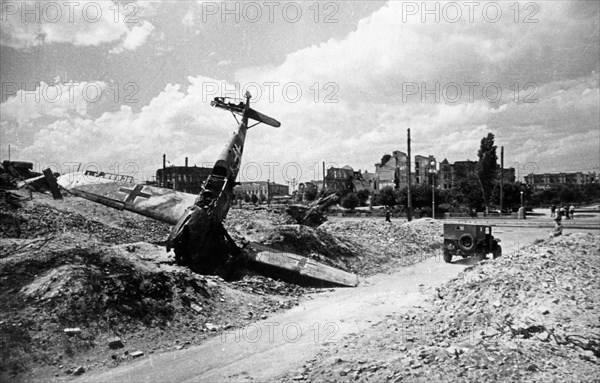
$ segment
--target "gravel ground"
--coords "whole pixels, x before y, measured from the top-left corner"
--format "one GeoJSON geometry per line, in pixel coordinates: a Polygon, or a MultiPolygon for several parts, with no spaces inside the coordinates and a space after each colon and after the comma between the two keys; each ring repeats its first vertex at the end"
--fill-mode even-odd
{"type": "Polygon", "coordinates": [[[597,280],[600,275],[599,240],[596,234],[572,233],[561,238],[541,240],[495,260],[488,260],[467,268],[455,279],[429,292],[429,298],[423,308],[390,315],[367,330],[344,338],[342,342],[327,348],[305,365],[301,374],[286,375],[286,381],[357,381],[361,382],[400,381],[523,381],[527,382],[548,381],[595,381],[600,363],[600,287],[597,280]]]}

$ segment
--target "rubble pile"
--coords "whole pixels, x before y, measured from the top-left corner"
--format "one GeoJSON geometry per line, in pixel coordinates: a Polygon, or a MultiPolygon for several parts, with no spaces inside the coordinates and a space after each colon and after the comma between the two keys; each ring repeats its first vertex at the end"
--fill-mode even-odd
{"type": "Polygon", "coordinates": [[[197,275],[186,268],[175,264],[172,253],[166,253],[164,247],[147,243],[164,241],[171,227],[127,212],[114,210],[82,199],[69,197],[55,202],[52,197],[36,193],[32,201],[26,201],[19,207],[6,204],[1,210],[3,226],[0,240],[0,339],[2,354],[0,360],[0,381],[30,380],[32,376],[46,377],[85,374],[91,370],[120,364],[139,356],[180,349],[202,342],[222,329],[241,327],[267,315],[296,305],[302,295],[311,290],[257,275],[246,275],[236,282],[226,282],[221,277],[197,275]],[[13,230],[16,222],[20,231],[13,230]]]}
{"type": "MultiPolygon", "coordinates": [[[[124,243],[140,241],[157,242],[163,241],[168,235],[171,226],[149,219],[123,212],[118,222],[103,222],[78,212],[41,203],[25,203],[23,207],[18,209],[11,209],[3,213],[3,217],[15,220],[20,228],[20,238],[39,238],[50,234],[71,233],[78,233],[87,237],[92,236],[103,242],[115,243],[124,243]]],[[[0,237],[6,238],[15,236],[11,231],[2,229],[0,233],[0,237]]],[[[89,206],[93,203],[86,201],[89,206]]]]}
{"type": "Polygon", "coordinates": [[[283,251],[295,253],[309,257],[325,264],[362,275],[370,275],[396,266],[412,264],[437,254],[443,242],[442,231],[442,224],[435,220],[425,218],[406,223],[390,223],[377,219],[340,220],[328,221],[318,227],[290,224],[290,219],[287,215],[265,209],[252,211],[237,209],[231,211],[225,227],[234,239],[240,244],[251,242],[283,251]]]}
{"type": "Polygon", "coordinates": [[[387,264],[398,265],[406,265],[421,261],[440,252],[443,243],[442,224],[438,221],[429,218],[425,218],[399,224],[394,222],[390,223],[382,220],[342,220],[325,222],[320,228],[342,240],[355,253],[362,254],[361,263],[353,266],[363,274],[368,275],[377,273],[391,266],[387,264]]]}
{"type": "Polygon", "coordinates": [[[33,171],[33,163],[29,162],[4,160],[0,165],[0,188],[7,189],[11,189],[17,186],[18,181],[42,175],[41,174],[33,171]]]}
{"type": "Polygon", "coordinates": [[[455,279],[433,291],[425,309],[418,308],[391,315],[365,332],[347,337],[309,362],[299,371],[287,376],[288,381],[404,381],[591,381],[596,379],[600,362],[600,284],[599,237],[590,234],[574,233],[561,238],[545,240],[494,260],[485,261],[466,269],[455,279]]]}

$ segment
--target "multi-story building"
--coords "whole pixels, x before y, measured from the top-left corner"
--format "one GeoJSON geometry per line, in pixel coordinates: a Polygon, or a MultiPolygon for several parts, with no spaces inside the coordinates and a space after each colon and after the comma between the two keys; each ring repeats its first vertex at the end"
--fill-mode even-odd
{"type": "Polygon", "coordinates": [[[172,166],[159,169],[156,172],[156,181],[158,186],[161,187],[193,194],[199,194],[203,184],[210,174],[212,170],[211,168],[197,167],[195,166],[191,167],[185,166],[172,166]]]}
{"type": "Polygon", "coordinates": [[[423,184],[430,185],[434,182],[433,177],[437,172],[436,167],[437,163],[435,157],[431,155],[427,156],[416,155],[414,162],[414,168],[413,179],[415,185],[423,184]]]}
{"type": "MultiPolygon", "coordinates": [[[[396,188],[403,188],[408,186],[408,155],[400,151],[394,151],[388,161],[382,164],[380,163],[375,164],[376,170],[374,180],[374,188],[378,190],[384,187],[389,186],[396,188]]],[[[419,155],[415,155],[411,168],[411,181],[413,185],[420,184],[430,184],[431,180],[431,176],[430,169],[436,169],[436,161],[435,157],[430,155],[426,157],[419,155]]]]}
{"type": "Polygon", "coordinates": [[[373,189],[374,179],[373,174],[366,172],[362,173],[360,169],[357,171],[347,165],[341,168],[329,168],[325,177],[324,184],[324,188],[327,193],[336,192],[348,192],[346,191],[355,192],[364,189],[371,190],[373,189]]]}
{"type": "Polygon", "coordinates": [[[524,177],[526,183],[536,189],[543,189],[551,187],[551,186],[560,184],[565,185],[581,185],[599,182],[596,172],[588,172],[587,174],[582,172],[574,172],[572,173],[556,173],[530,174],[524,177]]]}
{"type": "Polygon", "coordinates": [[[332,167],[328,169],[324,181],[324,187],[327,193],[334,192],[341,192],[354,191],[354,171],[352,167],[348,166],[345,166],[341,168],[336,168],[332,167]]]}
{"type": "MultiPolygon", "coordinates": [[[[468,160],[464,161],[457,161],[451,164],[445,158],[440,164],[439,170],[437,173],[437,180],[436,184],[442,189],[452,189],[462,180],[474,177],[477,177],[477,161],[472,161],[468,160]]],[[[505,184],[515,182],[515,168],[505,168],[503,172],[500,171],[499,165],[496,175],[499,180],[502,172],[505,184]]]]}
{"type": "Polygon", "coordinates": [[[289,185],[283,185],[265,181],[258,181],[256,182],[243,182],[239,185],[234,188],[234,193],[237,198],[243,198],[245,194],[249,196],[253,195],[257,195],[257,197],[264,196],[267,198],[277,196],[283,196],[289,194],[289,185]]]}

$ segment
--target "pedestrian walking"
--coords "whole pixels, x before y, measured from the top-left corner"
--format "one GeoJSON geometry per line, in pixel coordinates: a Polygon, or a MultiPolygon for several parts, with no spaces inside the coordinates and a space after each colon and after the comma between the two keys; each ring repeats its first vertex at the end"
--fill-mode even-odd
{"type": "Polygon", "coordinates": [[[563,228],[560,215],[559,214],[556,218],[555,216],[555,224],[554,229],[551,235],[553,237],[561,236],[563,231],[563,228]]]}
{"type": "Polygon", "coordinates": [[[556,205],[552,205],[551,208],[551,218],[554,218],[556,214],[556,205]]]}
{"type": "Polygon", "coordinates": [[[573,219],[574,219],[574,214],[575,208],[572,204],[569,209],[570,214],[570,218],[573,219]]]}
{"type": "Polygon", "coordinates": [[[389,207],[386,207],[385,214],[385,218],[386,222],[391,222],[390,218],[391,216],[390,210],[389,207]]]}

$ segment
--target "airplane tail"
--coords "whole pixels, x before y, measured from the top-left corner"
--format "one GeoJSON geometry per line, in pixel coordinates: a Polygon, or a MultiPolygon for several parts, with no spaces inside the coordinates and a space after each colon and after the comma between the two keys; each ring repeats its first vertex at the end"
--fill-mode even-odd
{"type": "MultiPolygon", "coordinates": [[[[217,97],[211,102],[211,106],[231,111],[233,113],[244,116],[244,112],[247,117],[259,122],[272,126],[277,128],[281,126],[280,122],[249,107],[246,107],[246,103],[242,102],[237,103],[227,102],[227,98],[223,97],[217,97]]],[[[249,103],[249,96],[248,99],[247,103],[249,103]]]]}

